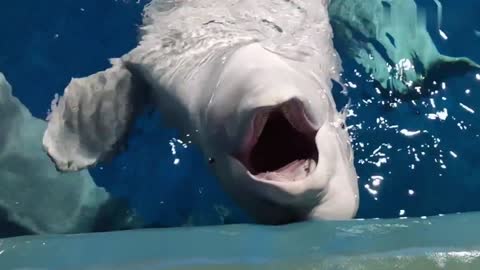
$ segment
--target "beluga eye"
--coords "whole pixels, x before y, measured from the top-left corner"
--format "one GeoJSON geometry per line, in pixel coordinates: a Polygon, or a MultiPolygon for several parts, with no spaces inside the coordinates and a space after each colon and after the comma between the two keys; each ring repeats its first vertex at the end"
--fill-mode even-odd
{"type": "Polygon", "coordinates": [[[215,159],[213,157],[209,157],[208,159],[208,163],[211,165],[215,163],[215,159]]]}

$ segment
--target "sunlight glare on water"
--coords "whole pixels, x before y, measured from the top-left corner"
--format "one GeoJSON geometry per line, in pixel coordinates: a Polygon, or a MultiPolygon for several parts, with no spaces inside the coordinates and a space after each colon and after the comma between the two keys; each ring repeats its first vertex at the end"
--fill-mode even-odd
{"type": "Polygon", "coordinates": [[[344,78],[351,102],[347,122],[355,155],[355,165],[360,177],[361,197],[362,201],[359,216],[364,217],[380,216],[385,217],[433,215],[452,211],[458,205],[475,210],[477,206],[468,204],[454,193],[463,191],[466,187],[477,187],[474,192],[478,192],[478,177],[480,173],[476,161],[476,151],[480,146],[480,124],[476,109],[479,104],[480,74],[434,83],[434,87],[426,90],[430,93],[422,98],[410,100],[386,97],[374,84],[371,76],[354,69],[353,72],[345,71],[344,78]],[[433,209],[430,205],[436,205],[433,209]]]}

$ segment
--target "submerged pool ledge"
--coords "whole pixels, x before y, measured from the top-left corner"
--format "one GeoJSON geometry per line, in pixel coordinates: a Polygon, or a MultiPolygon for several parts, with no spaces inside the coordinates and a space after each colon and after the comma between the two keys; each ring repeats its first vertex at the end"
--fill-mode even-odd
{"type": "Polygon", "coordinates": [[[88,234],[17,237],[0,240],[0,270],[19,269],[100,270],[109,269],[155,270],[163,269],[370,269],[449,269],[480,269],[480,213],[465,213],[424,219],[366,220],[358,220],[342,222],[311,222],[272,227],[273,226],[239,225],[187,228],[159,229],[88,234]]]}

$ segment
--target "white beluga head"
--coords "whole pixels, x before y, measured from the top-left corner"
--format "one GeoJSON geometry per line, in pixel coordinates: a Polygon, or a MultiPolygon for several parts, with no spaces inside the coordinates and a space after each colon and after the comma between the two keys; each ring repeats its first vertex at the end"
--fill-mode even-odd
{"type": "Polygon", "coordinates": [[[358,204],[357,176],[355,172],[348,134],[344,128],[342,115],[337,112],[330,90],[332,86],[330,81],[319,81],[317,77],[305,70],[304,66],[265,49],[258,44],[251,44],[240,48],[225,62],[214,93],[207,106],[202,139],[206,154],[211,156],[215,162],[212,164],[222,183],[236,199],[246,205],[257,219],[264,223],[282,223],[313,218],[324,219],[341,219],[350,218],[355,215],[358,204]]]}
{"type": "Polygon", "coordinates": [[[87,77],[73,80],[52,112],[43,142],[46,150],[60,171],[85,169],[113,155],[126,137],[132,121],[148,100],[159,109],[167,123],[185,133],[191,134],[194,140],[200,146],[224,189],[260,223],[277,224],[310,219],[349,219],[355,215],[358,207],[358,186],[349,136],[344,127],[344,115],[337,111],[331,92],[333,80],[339,81],[340,62],[333,47],[325,2],[313,1],[271,1],[277,12],[257,1],[218,0],[174,1],[179,6],[164,10],[161,1],[154,1],[147,7],[144,32],[138,47],[122,57],[112,61],[113,67],[87,77]],[[278,12],[283,9],[293,13],[278,12]]]}

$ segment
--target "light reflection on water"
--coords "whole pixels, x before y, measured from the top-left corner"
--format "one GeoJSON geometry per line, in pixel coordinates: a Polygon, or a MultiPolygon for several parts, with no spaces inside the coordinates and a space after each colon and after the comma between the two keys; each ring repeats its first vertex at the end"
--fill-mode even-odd
{"type": "Polygon", "coordinates": [[[419,99],[409,100],[394,98],[385,98],[370,77],[354,69],[353,72],[346,72],[344,76],[351,100],[347,122],[355,155],[355,165],[360,178],[361,202],[358,217],[389,217],[435,215],[452,212],[459,208],[466,210],[478,210],[478,206],[474,204],[476,196],[480,194],[478,183],[479,169],[475,160],[480,144],[480,123],[476,112],[479,102],[478,88],[480,90],[479,74],[471,74],[462,78],[454,78],[434,84],[434,88],[429,90],[430,94],[419,99]]]}

